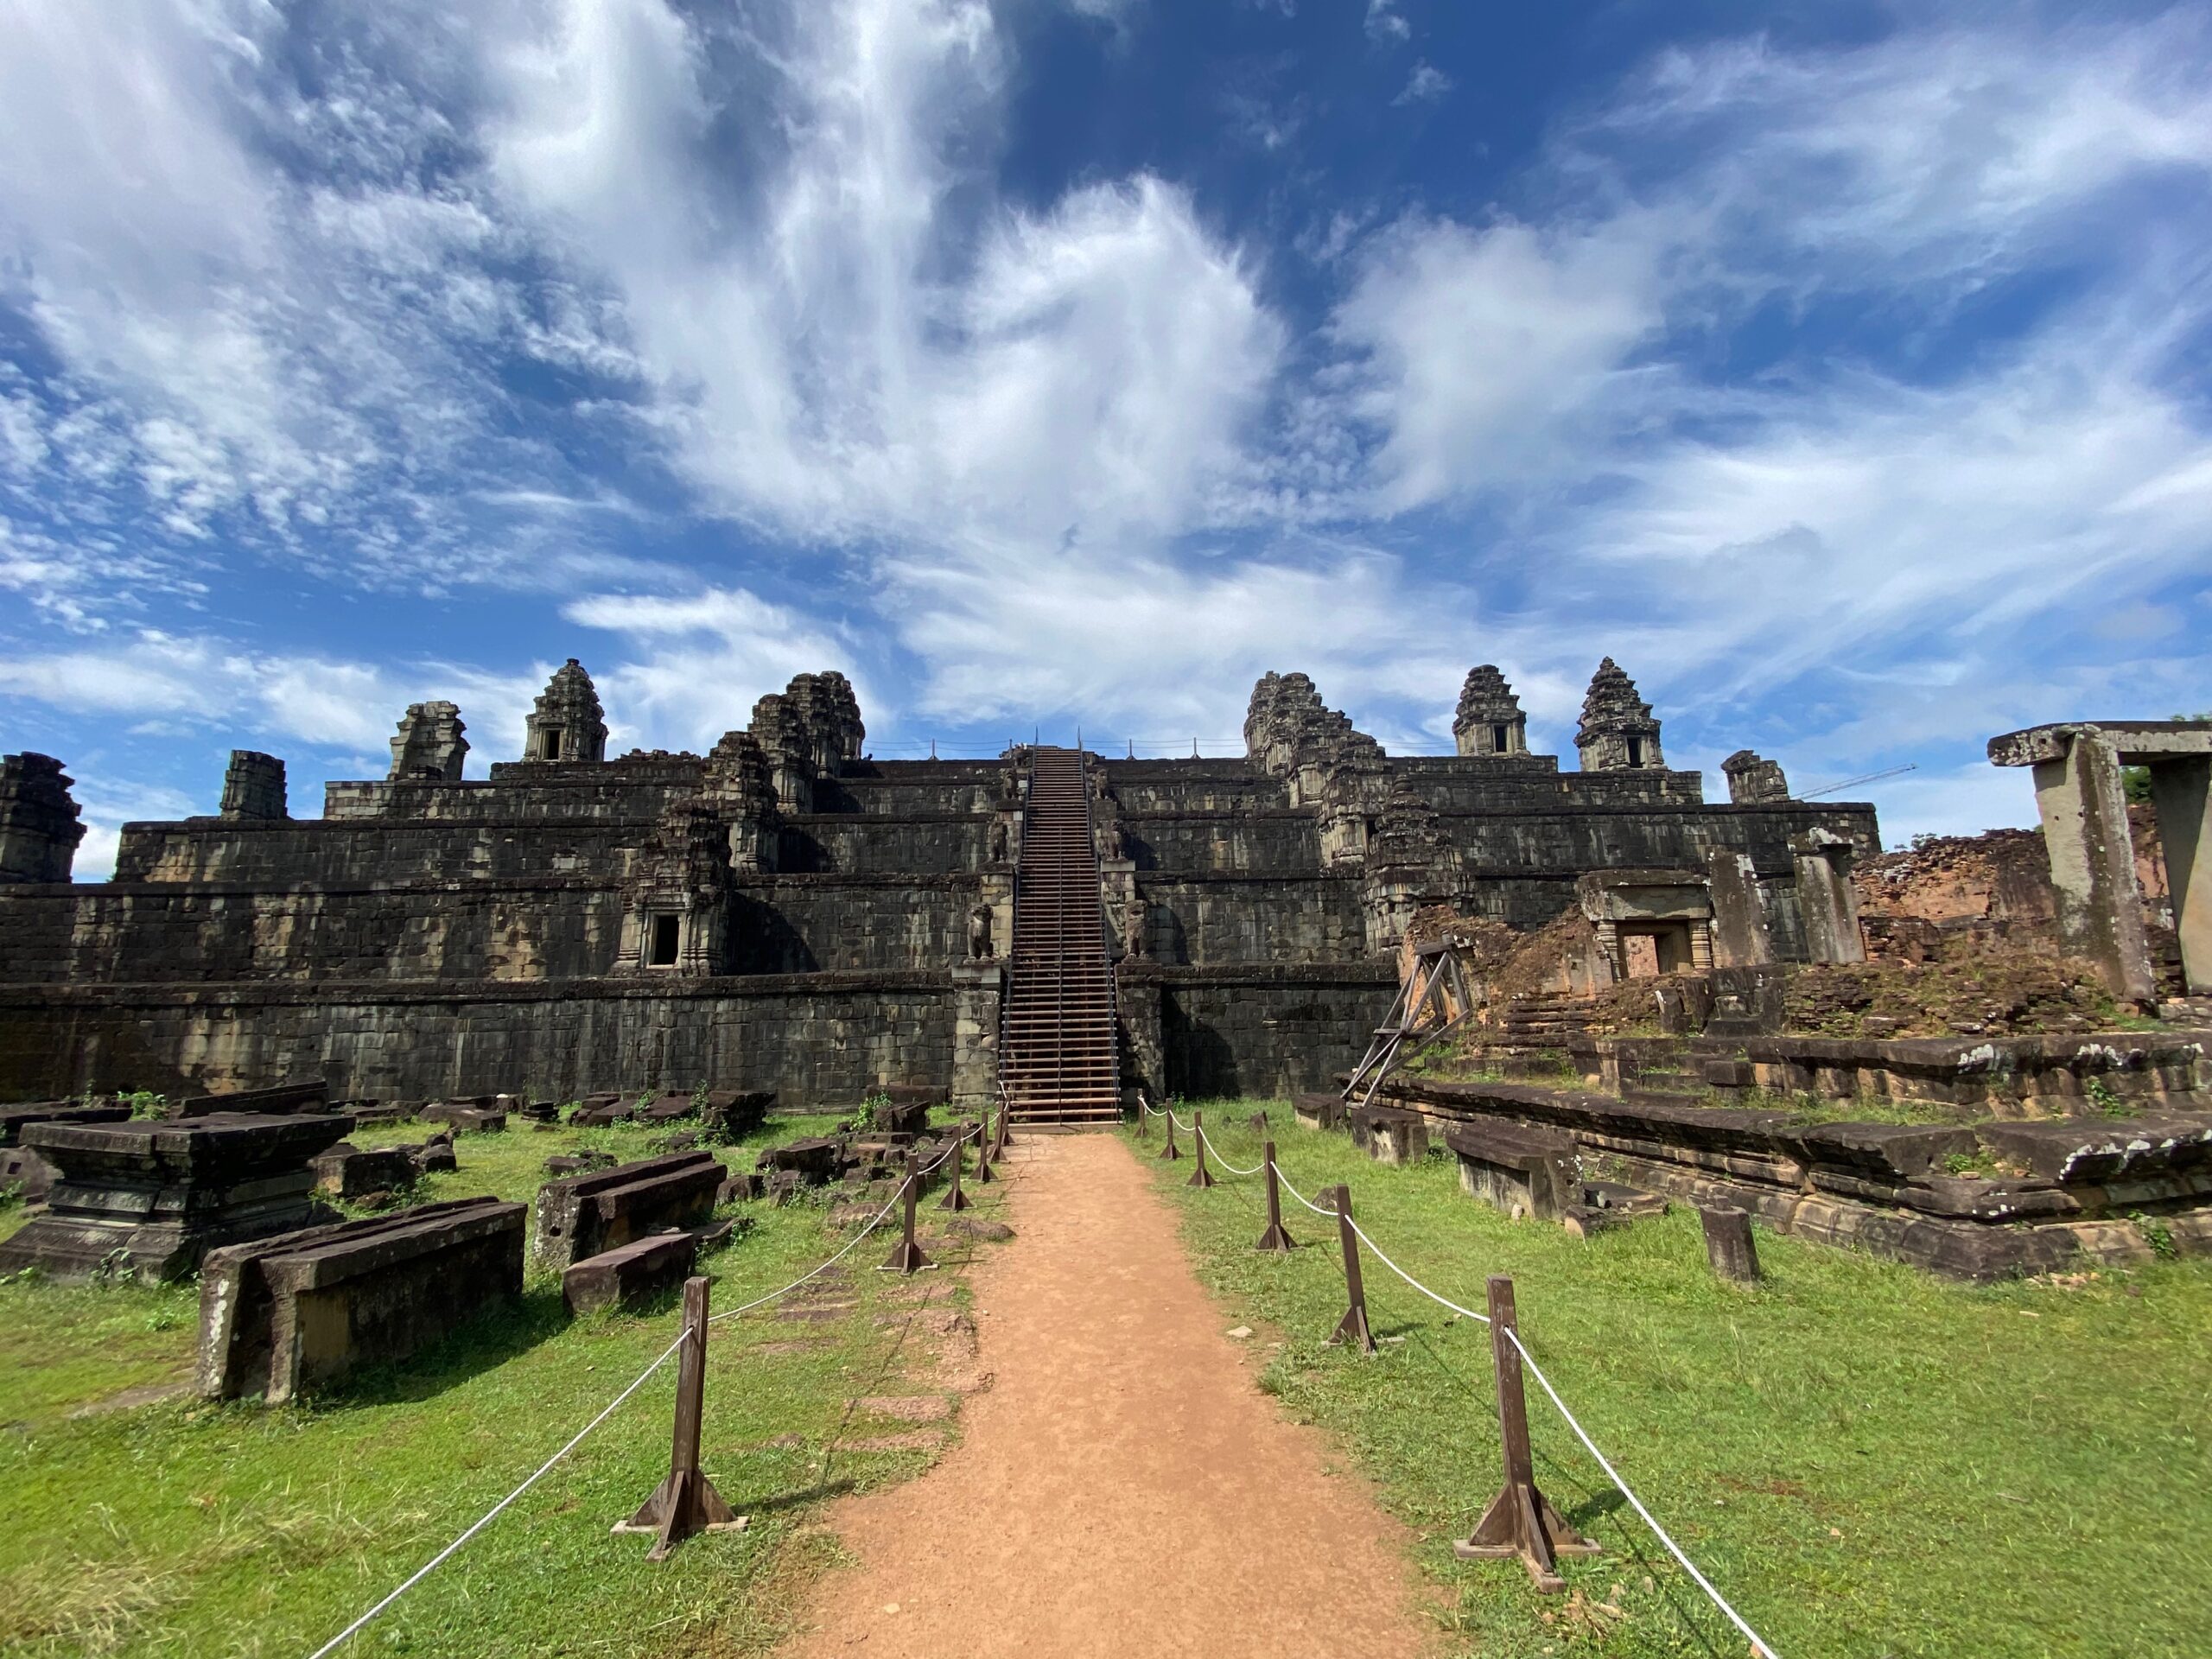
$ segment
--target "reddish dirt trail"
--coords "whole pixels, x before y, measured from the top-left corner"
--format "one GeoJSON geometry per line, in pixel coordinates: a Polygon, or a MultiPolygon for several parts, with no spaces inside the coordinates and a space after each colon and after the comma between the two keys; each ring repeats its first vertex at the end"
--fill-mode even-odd
{"type": "Polygon", "coordinates": [[[1198,1655],[1220,1659],[1325,1653],[1340,1659],[1428,1653],[1404,1535],[1355,1477],[1324,1475],[1322,1438],[1281,1419],[1223,1332],[1229,1321],[1194,1279],[1176,1236],[1173,1213],[1151,1193],[1146,1172],[1117,1137],[1027,1137],[1004,1214],[1018,1236],[974,1270],[982,1363],[995,1381],[963,1407],[963,1443],[920,1480],[836,1506],[829,1518],[860,1564],[830,1576],[816,1596],[813,1630],[785,1650],[789,1659],[865,1654],[870,1659],[947,1659],[950,1656],[1198,1655]]]}

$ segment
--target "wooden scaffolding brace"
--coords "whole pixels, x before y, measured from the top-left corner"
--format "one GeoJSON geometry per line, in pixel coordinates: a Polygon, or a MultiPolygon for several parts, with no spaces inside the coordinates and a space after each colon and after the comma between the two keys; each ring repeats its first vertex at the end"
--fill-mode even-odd
{"type": "Polygon", "coordinates": [[[1385,1023],[1376,1029],[1369,1049],[1341,1094],[1348,1103],[1358,1094],[1358,1106],[1368,1105],[1382,1083],[1399,1063],[1409,1042],[1415,1047],[1448,1034],[1473,1014],[1473,1000],[1456,946],[1448,938],[1414,946],[1415,960],[1413,970],[1401,985],[1385,1023]]]}

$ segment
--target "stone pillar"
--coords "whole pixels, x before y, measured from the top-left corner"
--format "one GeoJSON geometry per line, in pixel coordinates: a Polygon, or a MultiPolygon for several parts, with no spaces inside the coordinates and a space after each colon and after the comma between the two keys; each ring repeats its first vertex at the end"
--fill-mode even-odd
{"type": "Polygon", "coordinates": [[[226,772],[219,810],[220,817],[226,821],[279,821],[289,818],[284,762],[280,759],[260,752],[232,751],[226,772]]]}
{"type": "Polygon", "coordinates": [[[2094,963],[2106,986],[2115,996],[2139,1003],[2149,1003],[2155,991],[2119,758],[2113,747],[2092,729],[2061,728],[2063,753],[2034,762],[2032,774],[2056,895],[2059,931],[2068,950],[2094,963]]]}
{"type": "Polygon", "coordinates": [[[1708,855],[1708,870],[1713,906],[1713,962],[1719,967],[1763,966],[1775,960],[1766,914],[1751,858],[1743,853],[1715,849],[1708,855]]]}
{"type": "Polygon", "coordinates": [[[71,879],[74,852],[86,832],[70,789],[73,780],[65,775],[59,760],[36,752],[25,752],[0,760],[0,882],[66,882],[71,879]]]}
{"type": "Polygon", "coordinates": [[[955,1015],[951,1104],[957,1111],[978,1113],[997,1106],[1000,1076],[998,1044],[1004,970],[999,961],[957,961],[951,970],[955,995],[955,1015]]]}
{"type": "Polygon", "coordinates": [[[2187,988],[2192,995],[2212,994],[2212,757],[2158,761],[2149,767],[2152,796],[2187,988]]]}
{"type": "Polygon", "coordinates": [[[1853,843],[1832,831],[1815,830],[1791,840],[1797,887],[1809,961],[1817,963],[1854,964],[1866,960],[1855,889],[1849,873],[1853,843]]]}

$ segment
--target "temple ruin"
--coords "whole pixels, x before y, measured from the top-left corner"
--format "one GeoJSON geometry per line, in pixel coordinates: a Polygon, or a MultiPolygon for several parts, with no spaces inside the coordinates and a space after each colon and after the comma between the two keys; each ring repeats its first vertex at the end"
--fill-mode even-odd
{"type": "Polygon", "coordinates": [[[319,818],[291,816],[281,759],[234,752],[214,817],[126,825],[111,881],[67,880],[80,824],[59,762],[34,753],[8,759],[0,800],[0,1095],[23,1098],[123,1089],[199,1091],[317,1076],[344,1101],[512,1093],[535,1098],[694,1084],[777,1091],[786,1103],[848,1103],[886,1081],[942,1086],[962,1106],[1013,1094],[1018,1109],[1111,1116],[1129,1095],[1283,1094],[1319,1086],[1356,1057],[1396,987],[1391,953],[1416,911],[1440,905],[1526,931],[1580,912],[1605,941],[1592,972],[1621,978],[1728,963],[1853,959],[1848,863],[1880,848],[1870,805],[1794,801],[1772,763],[1730,769],[1731,801],[1707,803],[1700,774],[1667,766],[1658,718],[1610,658],[1594,674],[1576,734],[1580,769],[1528,751],[1526,715],[1497,666],[1472,669],[1455,710],[1455,755],[1391,757],[1300,673],[1266,675],[1253,690],[1243,759],[1133,760],[1027,747],[977,760],[874,760],[852,686],[836,672],[799,675],[706,753],[607,753],[606,714],[588,671],[573,658],[556,671],[524,721],[517,755],[465,779],[467,728],[453,703],[418,702],[399,719],[385,778],[328,784],[319,818]]]}

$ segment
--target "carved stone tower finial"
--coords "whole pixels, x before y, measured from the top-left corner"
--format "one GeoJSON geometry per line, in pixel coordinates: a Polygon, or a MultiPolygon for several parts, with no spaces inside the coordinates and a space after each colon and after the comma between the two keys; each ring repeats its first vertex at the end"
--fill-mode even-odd
{"type": "Polygon", "coordinates": [[[60,882],[70,880],[74,852],[86,832],[70,789],[73,780],[63,773],[61,761],[40,753],[25,752],[0,760],[0,882],[60,882]]]}
{"type": "Polygon", "coordinates": [[[1782,766],[1745,748],[1729,756],[1721,766],[1729,786],[1731,803],[1737,805],[1759,805],[1789,801],[1789,787],[1782,766]]]}
{"type": "Polygon", "coordinates": [[[1601,661],[1585,698],[1576,741],[1583,771],[1664,770],[1660,741],[1661,726],[1628,676],[1608,656],[1601,661]]]}
{"type": "Polygon", "coordinates": [[[1458,754],[1464,756],[1510,756],[1527,753],[1526,718],[1513,691],[1496,664],[1480,664],[1471,670],[1465,680],[1453,724],[1458,754]]]}
{"type": "Polygon", "coordinates": [[[219,810],[221,818],[230,821],[278,821],[289,817],[284,763],[280,758],[257,752],[232,750],[226,772],[219,810]]]}
{"type": "Polygon", "coordinates": [[[590,677],[573,657],[555,672],[526,721],[525,760],[567,763],[596,763],[603,761],[607,733],[601,704],[590,677]]]}
{"type": "Polygon", "coordinates": [[[393,758],[389,777],[391,781],[460,781],[468,746],[457,704],[435,700],[410,705],[390,745],[393,758]]]}

